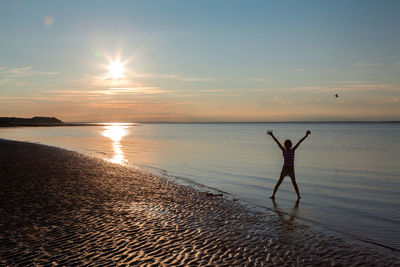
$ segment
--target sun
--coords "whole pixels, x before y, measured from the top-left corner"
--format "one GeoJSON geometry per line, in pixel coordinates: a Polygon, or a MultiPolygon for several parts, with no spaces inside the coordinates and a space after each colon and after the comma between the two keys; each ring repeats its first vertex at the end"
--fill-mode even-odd
{"type": "Polygon", "coordinates": [[[118,79],[124,76],[125,69],[124,64],[118,61],[112,61],[108,67],[109,72],[110,76],[114,79],[118,79]]]}

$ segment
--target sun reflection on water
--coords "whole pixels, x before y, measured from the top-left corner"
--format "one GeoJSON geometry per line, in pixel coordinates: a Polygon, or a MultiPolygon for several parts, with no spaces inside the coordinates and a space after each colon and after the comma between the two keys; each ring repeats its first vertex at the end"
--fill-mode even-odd
{"type": "Polygon", "coordinates": [[[112,144],[114,152],[113,156],[111,159],[107,159],[111,162],[119,164],[123,164],[127,162],[125,158],[123,150],[122,151],[121,139],[129,133],[129,129],[128,131],[129,126],[126,126],[118,124],[113,124],[104,127],[104,132],[103,130],[102,135],[112,140],[112,144]]]}

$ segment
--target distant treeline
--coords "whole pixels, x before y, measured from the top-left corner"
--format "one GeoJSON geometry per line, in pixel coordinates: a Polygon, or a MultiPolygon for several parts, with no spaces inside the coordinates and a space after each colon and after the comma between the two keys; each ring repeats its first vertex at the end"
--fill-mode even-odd
{"type": "Polygon", "coordinates": [[[64,123],[60,120],[54,117],[40,117],[26,118],[6,117],[0,117],[0,126],[38,126],[45,125],[43,126],[52,125],[59,125],[64,123]]]}

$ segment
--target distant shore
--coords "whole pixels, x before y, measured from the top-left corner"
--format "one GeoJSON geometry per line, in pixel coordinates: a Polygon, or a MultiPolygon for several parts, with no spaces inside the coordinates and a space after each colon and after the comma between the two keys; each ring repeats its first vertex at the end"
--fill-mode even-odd
{"type": "Polygon", "coordinates": [[[284,215],[268,211],[262,212],[250,210],[237,201],[177,184],[151,174],[58,148],[42,145],[4,140],[0,139],[0,215],[1,235],[0,233],[0,265],[77,265],[124,264],[133,265],[147,264],[168,265],[227,265],[234,266],[253,265],[352,265],[394,266],[400,262],[400,256],[398,252],[350,240],[344,240],[337,236],[319,232],[300,222],[286,219],[284,215]]]}
{"type": "Polygon", "coordinates": [[[0,127],[57,127],[76,126],[104,126],[104,124],[102,123],[22,123],[18,124],[0,124],[0,127]]]}
{"type": "Polygon", "coordinates": [[[101,126],[105,124],[95,123],[66,123],[54,117],[39,117],[27,118],[7,117],[0,117],[0,127],[49,127],[72,126],[101,126]]]}

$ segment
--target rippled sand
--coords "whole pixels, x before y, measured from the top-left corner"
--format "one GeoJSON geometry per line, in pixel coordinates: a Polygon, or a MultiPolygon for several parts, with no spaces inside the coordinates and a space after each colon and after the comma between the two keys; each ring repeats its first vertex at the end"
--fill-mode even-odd
{"type": "Polygon", "coordinates": [[[112,164],[76,153],[52,147],[16,142],[0,141],[0,265],[52,264],[57,265],[113,265],[117,264],[167,266],[208,265],[247,266],[278,265],[346,265],[356,264],[374,266],[386,266],[400,263],[400,253],[326,234],[272,212],[263,213],[248,209],[238,202],[182,186],[150,174],[112,164]]]}

